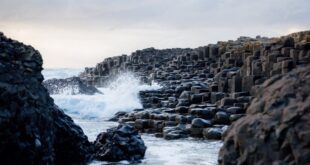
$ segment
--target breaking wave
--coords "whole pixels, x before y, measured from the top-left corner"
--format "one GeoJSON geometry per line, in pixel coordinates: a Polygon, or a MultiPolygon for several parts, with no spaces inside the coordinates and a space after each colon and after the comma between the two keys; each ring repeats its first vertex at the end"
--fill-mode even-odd
{"type": "Polygon", "coordinates": [[[142,108],[141,102],[139,98],[139,91],[144,90],[152,90],[161,88],[158,84],[154,83],[150,85],[146,84],[142,84],[139,80],[134,74],[129,72],[125,72],[120,74],[111,80],[105,88],[98,88],[104,94],[86,95],[69,95],[66,93],[56,95],[52,95],[54,100],[57,105],[65,110],[69,114],[78,118],[100,118],[107,119],[113,116],[116,112],[121,111],[130,111],[137,108],[142,108]]]}

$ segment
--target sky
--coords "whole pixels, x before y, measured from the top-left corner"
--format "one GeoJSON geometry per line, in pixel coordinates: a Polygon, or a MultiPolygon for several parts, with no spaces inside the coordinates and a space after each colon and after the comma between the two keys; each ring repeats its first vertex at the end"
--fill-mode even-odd
{"type": "Polygon", "coordinates": [[[0,0],[0,30],[7,36],[33,46],[42,54],[44,62],[44,68],[80,68],[95,65],[107,57],[131,53],[138,49],[153,47],[161,49],[179,47],[184,48],[188,47],[192,48],[232,39],[236,39],[240,36],[247,36],[254,37],[258,35],[270,37],[285,35],[297,31],[310,30],[310,0],[304,0],[0,0]]]}

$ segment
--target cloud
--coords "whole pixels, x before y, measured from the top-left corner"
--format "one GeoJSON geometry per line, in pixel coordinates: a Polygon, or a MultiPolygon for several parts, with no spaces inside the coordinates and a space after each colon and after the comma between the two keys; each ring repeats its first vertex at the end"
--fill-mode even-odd
{"type": "Polygon", "coordinates": [[[94,65],[105,57],[126,53],[128,54],[136,49],[140,49],[151,46],[159,48],[176,47],[196,47],[220,40],[234,39],[241,35],[255,36],[259,34],[267,36],[274,36],[283,35],[293,31],[309,29],[310,1],[306,0],[204,0],[110,0],[29,0],[25,1],[13,0],[0,0],[0,30],[12,37],[33,45],[41,51],[45,60],[45,67],[78,67],[90,65],[94,65]],[[58,58],[67,59],[74,59],[61,62],[58,58]]]}

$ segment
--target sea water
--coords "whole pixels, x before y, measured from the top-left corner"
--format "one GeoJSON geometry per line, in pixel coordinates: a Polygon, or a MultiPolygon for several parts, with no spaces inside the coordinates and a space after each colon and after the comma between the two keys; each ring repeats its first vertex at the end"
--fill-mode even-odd
{"type": "MultiPolygon", "coordinates": [[[[140,90],[152,90],[161,88],[158,84],[154,83],[151,85],[141,84],[135,75],[127,72],[119,75],[109,82],[107,87],[98,89],[104,94],[86,95],[68,95],[72,92],[64,92],[63,94],[51,95],[55,102],[60,108],[64,109],[65,113],[72,117],[75,122],[80,125],[90,141],[94,141],[99,133],[104,131],[109,128],[117,126],[117,122],[110,122],[106,120],[110,118],[118,111],[126,111],[128,112],[136,108],[143,108],[138,96],[140,90]]],[[[170,140],[166,140],[161,138],[157,138],[151,134],[142,134],[142,137],[147,147],[145,158],[142,160],[141,164],[150,165],[159,165],[163,164],[172,165],[185,165],[189,164],[198,165],[210,165],[217,164],[217,157],[221,142],[217,141],[211,141],[189,138],[190,139],[170,140]]],[[[56,78],[67,78],[73,76],[77,76],[82,69],[48,69],[43,72],[45,79],[56,78]]],[[[109,162],[101,162],[95,161],[90,164],[106,164],[109,162]]],[[[122,162],[119,164],[126,164],[126,162],[122,162]]]]}

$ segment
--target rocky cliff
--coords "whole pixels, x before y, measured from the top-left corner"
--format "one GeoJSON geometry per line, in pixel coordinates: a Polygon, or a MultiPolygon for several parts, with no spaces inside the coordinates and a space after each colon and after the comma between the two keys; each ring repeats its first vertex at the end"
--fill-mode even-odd
{"type": "Polygon", "coordinates": [[[95,67],[91,67],[85,68],[85,71],[79,76],[89,84],[99,86],[104,86],[106,81],[107,80],[117,74],[126,71],[133,71],[138,75],[146,82],[148,77],[153,71],[153,70],[158,68],[163,67],[169,62],[176,56],[186,53],[191,52],[191,49],[169,49],[159,50],[152,48],[146,48],[148,49],[138,50],[130,55],[124,55],[113,57],[106,58],[103,62],[98,63],[95,67]]]}
{"type": "Polygon", "coordinates": [[[139,109],[119,117],[119,122],[132,124],[138,129],[143,132],[151,132],[168,139],[173,139],[191,136],[196,137],[204,137],[208,139],[221,139],[223,133],[229,125],[244,115],[255,93],[255,86],[263,83],[264,81],[273,76],[287,73],[298,66],[305,66],[309,65],[310,59],[310,30],[275,38],[269,38],[257,36],[256,38],[244,37],[240,37],[236,40],[223,41],[194,49],[175,49],[159,50],[152,48],[137,51],[129,56],[126,55],[109,58],[100,63],[94,68],[88,68],[81,74],[81,78],[94,85],[103,85],[103,81],[123,70],[128,70],[140,75],[141,79],[146,82],[155,81],[159,83],[164,87],[160,90],[150,91],[141,91],[140,95],[144,109],[139,109]]]}
{"type": "Polygon", "coordinates": [[[274,76],[266,81],[258,87],[254,98],[247,110],[246,116],[234,122],[228,130],[224,140],[224,144],[221,149],[219,156],[219,160],[220,164],[271,164],[308,164],[310,161],[310,98],[310,66],[305,67],[300,67],[293,71],[287,74],[274,76]]]}
{"type": "MultiPolygon", "coordinates": [[[[129,56],[125,55],[108,58],[93,68],[88,68],[80,75],[80,79],[90,85],[103,86],[106,80],[120,72],[129,70],[139,75],[142,81],[147,82],[156,81],[164,87],[159,90],[139,92],[144,109],[136,109],[129,113],[123,113],[115,118],[121,123],[125,123],[132,126],[142,132],[156,133],[156,136],[171,140],[186,137],[203,137],[207,139],[221,139],[228,128],[219,161],[223,164],[230,164],[265,163],[271,161],[275,163],[293,163],[302,164],[309,161],[308,122],[309,101],[308,96],[309,90],[308,74],[310,59],[310,30],[276,38],[255,37],[257,38],[241,37],[234,41],[230,40],[193,49],[171,49],[159,50],[152,48],[137,51],[129,56]],[[291,72],[295,68],[306,68],[291,72]]],[[[0,130],[0,164],[82,164],[91,159],[94,149],[88,141],[81,128],[77,125],[55,105],[42,84],[42,60],[39,52],[31,47],[7,38],[0,32],[0,130]]],[[[114,135],[115,133],[109,132],[97,137],[97,154],[105,153],[111,149],[105,146],[113,147],[111,140],[113,136],[107,138],[103,135],[114,135]]],[[[144,147],[137,146],[141,151],[140,156],[133,155],[138,159],[142,158],[145,151],[144,147]]],[[[115,150],[120,150],[116,145],[115,150]]]]}
{"type": "Polygon", "coordinates": [[[42,86],[43,77],[41,73],[42,67],[42,59],[40,53],[32,47],[5,37],[2,32],[0,35],[0,131],[0,164],[84,164],[90,160],[92,148],[81,128],[74,123],[72,119],[68,116],[54,104],[53,99],[49,96],[47,90],[42,86]]]}

